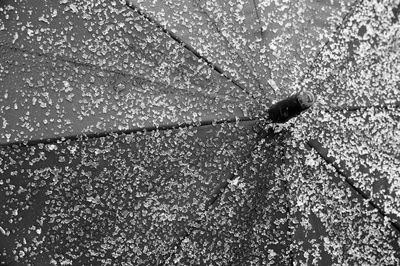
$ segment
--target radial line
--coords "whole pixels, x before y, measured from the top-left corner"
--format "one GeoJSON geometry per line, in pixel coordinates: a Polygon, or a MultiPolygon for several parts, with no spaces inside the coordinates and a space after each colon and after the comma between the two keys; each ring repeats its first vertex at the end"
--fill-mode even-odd
{"type": "Polygon", "coordinates": [[[388,214],[369,198],[368,195],[354,185],[354,183],[344,171],[335,163],[334,162],[334,158],[328,157],[327,152],[323,150],[322,144],[315,140],[311,141],[307,141],[307,145],[315,150],[326,162],[334,167],[337,173],[345,178],[345,181],[348,186],[361,197],[368,202],[370,206],[378,211],[382,218],[388,218],[392,227],[398,232],[396,233],[400,233],[400,227],[397,223],[392,221],[388,216],[388,214]]]}
{"type": "Polygon", "coordinates": [[[217,72],[222,76],[232,83],[237,87],[250,96],[255,100],[256,100],[248,90],[246,89],[235,80],[227,74],[217,65],[213,63],[196,51],[193,47],[186,43],[171,31],[164,27],[159,23],[144,12],[132,3],[130,2],[131,3],[126,2],[126,6],[130,8],[142,16],[147,20],[152,23],[158,28],[160,29],[170,37],[177,42],[183,46],[183,47],[189,51],[199,59],[206,63],[207,65],[217,72]]]}

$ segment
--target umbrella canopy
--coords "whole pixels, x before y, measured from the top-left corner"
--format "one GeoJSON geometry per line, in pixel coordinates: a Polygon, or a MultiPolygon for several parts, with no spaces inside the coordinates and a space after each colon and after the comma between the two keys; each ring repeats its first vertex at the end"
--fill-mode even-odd
{"type": "Polygon", "coordinates": [[[94,133],[141,128],[157,125],[172,124],[246,116],[254,101],[244,92],[233,83],[227,80],[161,30],[134,11],[122,4],[80,4],[66,1],[59,3],[38,1],[27,4],[2,1],[3,8],[1,38],[2,59],[2,123],[1,142],[5,143],[76,135],[82,133],[94,133]]]}
{"type": "Polygon", "coordinates": [[[81,2],[64,0],[19,2],[6,0],[1,2],[0,25],[0,46],[2,58],[0,65],[0,110],[2,122],[0,157],[0,260],[8,265],[108,265],[146,265],[161,264],[208,265],[345,264],[394,265],[399,263],[399,114],[398,107],[399,85],[399,1],[180,1],[81,2]],[[313,111],[284,126],[264,124],[262,130],[257,120],[271,103],[305,87],[319,97],[313,111]]]}

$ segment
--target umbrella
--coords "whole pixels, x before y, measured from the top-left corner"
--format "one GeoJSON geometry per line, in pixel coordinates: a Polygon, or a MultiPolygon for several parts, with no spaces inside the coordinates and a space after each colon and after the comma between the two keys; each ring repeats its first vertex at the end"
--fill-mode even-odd
{"type": "Polygon", "coordinates": [[[1,109],[3,129],[1,133],[1,227],[0,246],[4,262],[10,264],[108,265],[195,264],[355,264],[394,265],[399,262],[398,233],[398,112],[398,52],[398,1],[327,2],[322,1],[274,2],[141,1],[85,3],[63,0],[58,3],[47,1],[22,2],[2,1],[1,24],[1,109]],[[272,102],[305,87],[319,97],[313,111],[282,127],[258,122],[272,102]]]}

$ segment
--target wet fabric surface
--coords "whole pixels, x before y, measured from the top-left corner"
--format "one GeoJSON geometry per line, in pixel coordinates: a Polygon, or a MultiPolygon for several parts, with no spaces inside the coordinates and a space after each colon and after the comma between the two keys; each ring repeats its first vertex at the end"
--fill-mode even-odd
{"type": "Polygon", "coordinates": [[[398,265],[400,260],[399,233],[390,222],[399,222],[399,51],[399,0],[336,1],[130,1],[140,12],[123,2],[39,1],[5,1],[0,2],[0,233],[1,261],[11,265],[48,265],[52,264],[127,265],[180,264],[203,265],[346,265],[398,265]],[[270,104],[305,88],[317,95],[313,109],[283,125],[264,124],[266,132],[254,127],[255,122],[238,121],[265,112],[270,104]],[[306,144],[314,140],[324,147],[335,164],[326,161],[306,144]],[[194,54],[168,32],[177,36],[201,55],[194,54]],[[348,186],[348,180],[374,205],[364,201],[357,191],[348,186]],[[48,144],[39,144],[40,139],[53,138],[48,144]],[[12,146],[8,142],[35,141],[12,146]],[[216,123],[228,118],[229,124],[216,123]],[[215,66],[219,67],[225,74],[217,72],[215,66]],[[153,128],[144,133],[141,128],[153,128]]]}

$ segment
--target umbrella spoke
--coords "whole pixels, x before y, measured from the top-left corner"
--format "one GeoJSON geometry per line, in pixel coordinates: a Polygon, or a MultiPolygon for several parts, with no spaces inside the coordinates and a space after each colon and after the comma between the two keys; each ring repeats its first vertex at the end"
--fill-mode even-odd
{"type": "Polygon", "coordinates": [[[337,173],[344,177],[346,182],[349,187],[353,190],[361,197],[368,202],[369,205],[378,211],[382,218],[388,218],[390,223],[394,230],[396,230],[399,235],[400,233],[400,226],[398,221],[396,222],[389,218],[389,214],[387,213],[379,206],[365,193],[355,185],[354,181],[351,181],[349,171],[341,168],[336,162],[335,164],[335,158],[328,157],[328,150],[323,147],[323,145],[316,140],[312,140],[307,142],[308,145],[317,151],[318,154],[328,163],[332,165],[336,169],[337,173]]]}

